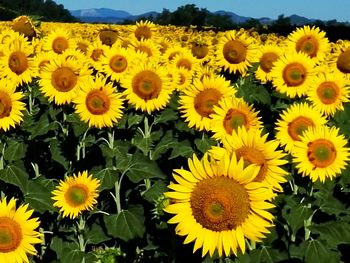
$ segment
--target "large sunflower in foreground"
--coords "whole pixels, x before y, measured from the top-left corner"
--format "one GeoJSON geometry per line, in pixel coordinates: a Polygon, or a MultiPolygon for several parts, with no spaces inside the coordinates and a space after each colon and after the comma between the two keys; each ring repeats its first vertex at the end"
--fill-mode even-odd
{"type": "Polygon", "coordinates": [[[212,147],[209,152],[215,159],[219,159],[226,154],[232,154],[234,151],[238,159],[243,158],[246,165],[253,164],[259,166],[259,172],[253,181],[266,183],[275,191],[282,192],[283,190],[280,184],[287,181],[286,176],[288,173],[280,167],[288,162],[286,160],[282,159],[287,155],[280,150],[277,150],[279,143],[275,140],[267,141],[268,134],[262,135],[261,130],[255,129],[245,130],[247,129],[243,126],[233,131],[232,136],[226,138],[223,142],[223,148],[219,147],[212,147]]]}
{"type": "Polygon", "coordinates": [[[241,98],[230,97],[224,98],[213,108],[213,114],[211,114],[212,121],[210,130],[214,133],[213,136],[214,139],[221,141],[228,137],[231,137],[233,131],[238,129],[239,127],[244,126],[247,130],[254,129],[258,129],[262,127],[262,122],[260,121],[260,117],[258,117],[258,113],[253,107],[253,105],[250,105],[241,98]]]}
{"type": "Polygon", "coordinates": [[[74,100],[76,112],[80,117],[82,121],[87,122],[89,126],[93,126],[98,128],[107,127],[111,127],[120,119],[122,115],[123,101],[120,94],[116,92],[116,88],[114,88],[111,82],[106,83],[106,79],[102,78],[102,76],[97,76],[95,80],[89,79],[83,84],[81,89],[78,93],[76,99],[74,100]]]}
{"type": "Polygon", "coordinates": [[[231,73],[239,72],[241,75],[245,75],[248,69],[253,63],[258,61],[257,54],[257,48],[254,42],[254,39],[244,33],[240,33],[234,30],[228,31],[225,35],[220,38],[217,47],[215,54],[216,54],[217,65],[227,70],[231,73]]]}
{"type": "Polygon", "coordinates": [[[274,62],[274,65],[271,71],[272,82],[274,86],[278,92],[286,94],[290,98],[300,97],[305,95],[311,84],[312,77],[315,73],[313,60],[303,53],[298,53],[295,51],[283,54],[278,60],[274,62]]]}
{"type": "Polygon", "coordinates": [[[212,120],[210,115],[214,112],[213,107],[218,104],[220,100],[229,97],[233,97],[236,92],[235,88],[231,85],[230,81],[228,81],[222,76],[214,76],[210,78],[204,77],[201,81],[197,79],[194,80],[193,84],[183,91],[183,95],[180,96],[180,106],[179,108],[189,127],[195,127],[198,131],[205,130],[209,130],[211,126],[211,122],[212,120]]]}
{"type": "Polygon", "coordinates": [[[280,114],[280,118],[276,124],[276,138],[289,154],[292,152],[296,141],[300,141],[300,137],[304,131],[310,127],[316,127],[321,126],[326,124],[327,120],[321,113],[321,112],[306,103],[294,103],[285,110],[280,114]]]}
{"type": "Polygon", "coordinates": [[[139,63],[139,65],[135,64],[130,69],[129,74],[124,77],[121,81],[122,87],[125,87],[123,94],[128,101],[128,103],[134,105],[136,109],[140,109],[145,112],[150,113],[153,111],[162,109],[166,106],[170,99],[170,96],[173,91],[173,86],[167,72],[166,68],[156,63],[148,62],[139,63]]]}
{"type": "Polygon", "coordinates": [[[269,231],[267,228],[272,226],[273,215],[265,210],[275,207],[266,201],[272,198],[273,194],[270,188],[261,183],[253,181],[259,171],[258,165],[250,165],[245,168],[243,159],[237,160],[234,152],[230,158],[227,154],[219,161],[209,160],[205,157],[199,161],[196,156],[188,160],[189,170],[181,169],[174,169],[173,176],[176,182],[167,186],[171,191],[164,193],[172,202],[163,210],[174,215],[167,223],[177,224],[175,231],[179,236],[186,236],[184,243],[194,242],[194,252],[202,247],[202,257],[208,253],[211,257],[217,249],[219,256],[240,252],[244,253],[246,238],[259,243],[269,231]]]}
{"type": "Polygon", "coordinates": [[[300,138],[301,140],[295,144],[294,150],[292,154],[294,163],[297,163],[296,167],[303,176],[309,176],[313,182],[319,180],[323,183],[327,178],[332,179],[341,173],[344,168],[348,165],[347,163],[350,159],[350,148],[346,147],[347,140],[343,135],[339,134],[339,129],[335,127],[330,128],[326,126],[321,126],[323,127],[310,128],[304,132],[300,138]]]}
{"type": "Polygon", "coordinates": [[[28,204],[19,206],[16,210],[16,200],[12,198],[8,203],[5,199],[0,200],[0,262],[7,263],[16,263],[29,262],[27,254],[36,256],[37,252],[33,244],[41,243],[41,234],[35,230],[39,227],[40,221],[36,218],[30,218],[34,210],[28,210],[28,204]]]}
{"type": "Polygon", "coordinates": [[[66,177],[64,181],[60,181],[60,183],[52,193],[53,197],[51,198],[55,201],[54,206],[58,207],[60,211],[63,215],[63,217],[77,218],[82,211],[88,210],[92,210],[93,205],[97,203],[98,189],[100,185],[100,181],[92,177],[92,175],[89,175],[87,171],[83,171],[83,172],[76,175],[66,177]]]}
{"type": "Polygon", "coordinates": [[[307,94],[308,95],[308,99],[313,105],[316,109],[328,116],[332,116],[339,110],[344,110],[343,103],[349,102],[350,94],[350,89],[348,85],[349,83],[341,73],[335,72],[330,73],[326,71],[325,73],[320,73],[315,77],[313,79],[313,84],[307,94]]]}
{"type": "Polygon", "coordinates": [[[0,130],[6,131],[15,126],[21,122],[23,118],[23,113],[21,112],[25,110],[25,103],[19,101],[25,97],[21,92],[15,92],[15,88],[14,83],[8,80],[4,79],[0,79],[0,130]]]}

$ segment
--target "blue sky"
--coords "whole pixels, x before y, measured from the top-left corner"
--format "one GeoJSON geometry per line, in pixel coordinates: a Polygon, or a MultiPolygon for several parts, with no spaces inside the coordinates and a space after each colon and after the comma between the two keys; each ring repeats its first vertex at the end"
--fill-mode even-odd
{"type": "Polygon", "coordinates": [[[77,0],[55,0],[56,3],[64,5],[66,9],[73,10],[77,9],[100,8],[109,8],[117,10],[123,10],[135,15],[141,14],[150,11],[156,11],[160,12],[165,8],[174,11],[180,6],[187,4],[194,4],[200,8],[205,8],[211,11],[225,10],[230,11],[242,16],[246,16],[255,18],[268,17],[275,19],[281,14],[288,16],[294,14],[311,18],[326,20],[336,19],[339,22],[350,21],[350,0],[208,0],[204,1],[196,0],[191,1],[173,0],[168,1],[154,0],[77,0]]]}

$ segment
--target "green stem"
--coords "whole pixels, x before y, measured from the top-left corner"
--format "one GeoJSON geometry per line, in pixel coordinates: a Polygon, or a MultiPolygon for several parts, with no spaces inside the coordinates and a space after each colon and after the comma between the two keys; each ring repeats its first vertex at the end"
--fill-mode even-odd
{"type": "MultiPolygon", "coordinates": [[[[80,251],[85,253],[86,247],[86,242],[84,237],[85,225],[85,221],[82,215],[81,215],[79,219],[79,223],[77,225],[78,239],[78,243],[80,251]]],[[[85,263],[85,258],[84,256],[81,262],[84,263],[85,263]]]]}
{"type": "Polygon", "coordinates": [[[118,215],[122,210],[120,199],[120,189],[123,177],[124,177],[125,173],[123,173],[120,177],[115,183],[115,193],[114,197],[116,204],[118,215]]]}

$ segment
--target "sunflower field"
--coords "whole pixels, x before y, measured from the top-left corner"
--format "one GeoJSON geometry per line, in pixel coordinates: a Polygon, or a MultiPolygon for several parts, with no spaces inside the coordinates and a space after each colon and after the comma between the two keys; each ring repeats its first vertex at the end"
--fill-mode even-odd
{"type": "Polygon", "coordinates": [[[324,263],[349,262],[350,258],[350,147],[350,40],[329,41],[325,32],[316,27],[305,26],[297,28],[286,37],[271,33],[262,35],[252,30],[243,29],[222,31],[208,28],[161,26],[148,21],[140,21],[133,25],[69,24],[46,22],[37,25],[28,17],[22,16],[0,25],[0,263],[45,262],[79,263],[152,262],[217,262],[230,263],[289,262],[324,263]]]}

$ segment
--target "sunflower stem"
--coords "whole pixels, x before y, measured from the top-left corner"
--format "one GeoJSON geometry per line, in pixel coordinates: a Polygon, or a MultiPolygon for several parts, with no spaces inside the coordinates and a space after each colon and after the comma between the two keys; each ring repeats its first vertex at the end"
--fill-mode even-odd
{"type": "Polygon", "coordinates": [[[114,131],[110,132],[109,130],[108,133],[108,142],[107,142],[110,149],[113,149],[114,147],[114,131]]]}
{"type": "Polygon", "coordinates": [[[121,183],[125,173],[123,173],[120,177],[115,183],[115,190],[114,201],[115,199],[118,215],[122,210],[120,199],[120,189],[121,183]]]}
{"type": "MultiPolygon", "coordinates": [[[[79,218],[79,223],[77,225],[78,239],[78,243],[80,251],[85,253],[86,247],[86,242],[84,237],[85,225],[85,221],[82,215],[79,218]]],[[[83,257],[81,262],[84,263],[85,263],[85,257],[83,257]]]]}

